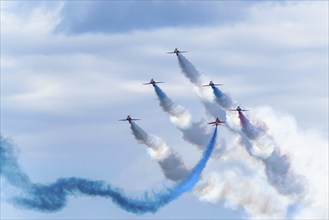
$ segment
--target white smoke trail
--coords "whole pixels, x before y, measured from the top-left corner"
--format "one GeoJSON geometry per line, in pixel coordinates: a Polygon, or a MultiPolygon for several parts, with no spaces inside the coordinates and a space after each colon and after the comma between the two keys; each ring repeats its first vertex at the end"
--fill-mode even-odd
{"type": "Polygon", "coordinates": [[[232,98],[228,94],[221,92],[218,88],[214,87],[213,90],[214,95],[209,95],[209,94],[206,89],[202,86],[202,84],[205,80],[203,79],[205,79],[204,75],[199,72],[190,61],[180,54],[178,54],[178,60],[181,70],[184,74],[190,81],[193,85],[197,87],[197,93],[203,102],[209,102],[208,106],[209,105],[215,100],[219,106],[223,109],[227,110],[235,106],[236,102],[232,100],[232,98]]]}
{"type": "MultiPolygon", "coordinates": [[[[207,143],[211,136],[210,132],[207,132],[205,124],[202,121],[198,122],[191,122],[191,114],[182,106],[177,104],[169,98],[166,94],[160,87],[155,84],[154,87],[156,93],[159,100],[159,103],[163,110],[164,111],[169,114],[171,120],[175,125],[183,134],[183,139],[195,145],[202,150],[207,146],[207,143]]],[[[224,147],[215,145],[218,152],[218,147],[224,147]]]]}
{"type": "Polygon", "coordinates": [[[202,76],[199,72],[183,55],[179,54],[177,55],[178,61],[182,71],[185,75],[191,82],[192,83],[197,86],[200,87],[202,86],[202,76]]]}
{"type": "Polygon", "coordinates": [[[155,84],[153,86],[160,102],[160,105],[164,111],[168,113],[170,117],[170,119],[179,129],[183,129],[190,126],[191,124],[191,115],[184,107],[173,102],[163,91],[160,87],[155,84]]]}
{"type": "MultiPolygon", "coordinates": [[[[207,127],[203,120],[198,122],[191,122],[191,116],[189,112],[182,106],[177,104],[171,100],[161,88],[155,84],[154,88],[159,100],[160,105],[165,112],[169,114],[170,119],[183,134],[183,139],[197,146],[200,150],[204,150],[207,146],[207,142],[212,135],[207,131],[207,127]]],[[[221,141],[217,142],[212,156],[218,158],[222,155],[226,148],[226,143],[222,138],[221,141]]]]}
{"type": "Polygon", "coordinates": [[[147,133],[140,127],[132,121],[131,124],[131,130],[135,137],[139,142],[148,146],[148,152],[152,158],[156,160],[159,164],[166,178],[174,181],[178,181],[182,180],[187,176],[189,172],[185,166],[184,163],[177,153],[174,152],[163,140],[158,137],[147,133]]]}

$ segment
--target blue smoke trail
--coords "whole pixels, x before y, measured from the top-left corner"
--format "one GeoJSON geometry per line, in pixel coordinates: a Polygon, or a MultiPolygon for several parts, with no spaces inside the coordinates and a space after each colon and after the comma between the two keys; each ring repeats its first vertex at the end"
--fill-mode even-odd
{"type": "Polygon", "coordinates": [[[6,140],[1,136],[0,137],[0,166],[0,174],[6,177],[7,180],[12,186],[20,188],[24,187],[29,186],[32,184],[28,175],[23,172],[22,171],[19,166],[17,162],[17,156],[14,154],[16,153],[13,144],[6,140]]]}
{"type": "Polygon", "coordinates": [[[158,97],[160,101],[160,105],[163,109],[163,110],[167,112],[171,115],[177,117],[178,117],[181,115],[188,114],[186,110],[183,107],[179,106],[172,101],[160,88],[158,85],[154,84],[153,86],[158,97]]]}
{"type": "Polygon", "coordinates": [[[228,110],[233,107],[234,104],[232,100],[229,95],[226,94],[220,91],[220,89],[218,89],[216,86],[212,87],[213,91],[213,92],[216,98],[216,102],[223,108],[226,110],[228,110]]]}
{"type": "Polygon", "coordinates": [[[57,211],[66,206],[68,195],[80,195],[97,196],[111,199],[117,206],[129,212],[137,214],[142,214],[148,212],[155,212],[160,208],[177,198],[184,193],[192,189],[199,179],[201,174],[207,163],[213,150],[216,139],[217,132],[216,128],[210,141],[200,160],[193,169],[189,176],[180,183],[171,188],[168,188],[161,192],[149,194],[148,191],[144,193],[141,198],[133,198],[125,194],[122,189],[114,187],[104,181],[79,178],[74,177],[68,178],[60,178],[54,183],[46,185],[44,184],[35,184],[31,183],[27,175],[21,169],[17,163],[17,159],[14,153],[14,146],[5,139],[1,137],[0,155],[1,163],[1,175],[13,186],[18,187],[24,191],[24,195],[11,197],[9,201],[20,207],[46,212],[52,212],[57,211]]]}

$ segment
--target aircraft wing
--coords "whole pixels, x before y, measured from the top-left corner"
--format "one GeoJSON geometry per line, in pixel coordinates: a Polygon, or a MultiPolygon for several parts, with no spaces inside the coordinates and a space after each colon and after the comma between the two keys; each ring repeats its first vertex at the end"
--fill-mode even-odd
{"type": "Polygon", "coordinates": [[[167,52],[167,54],[174,54],[176,52],[167,52]]]}
{"type": "Polygon", "coordinates": [[[187,51],[179,51],[179,53],[185,53],[189,51],[187,51]]]}
{"type": "Polygon", "coordinates": [[[231,109],[227,111],[248,111],[250,110],[240,109],[242,110],[231,109]]]}
{"type": "Polygon", "coordinates": [[[206,86],[219,86],[224,84],[215,84],[211,85],[207,84],[208,85],[201,85],[205,87],[206,86]]]}
{"type": "MultiPolygon", "coordinates": [[[[119,119],[119,121],[130,121],[127,119],[119,119]]],[[[140,119],[129,119],[132,120],[142,120],[140,119]]]]}
{"type": "MultiPolygon", "coordinates": [[[[149,82],[150,83],[144,83],[141,85],[152,85],[150,84],[154,84],[153,83],[149,82]]],[[[156,84],[161,83],[165,83],[163,82],[154,82],[155,85],[156,84]]]]}

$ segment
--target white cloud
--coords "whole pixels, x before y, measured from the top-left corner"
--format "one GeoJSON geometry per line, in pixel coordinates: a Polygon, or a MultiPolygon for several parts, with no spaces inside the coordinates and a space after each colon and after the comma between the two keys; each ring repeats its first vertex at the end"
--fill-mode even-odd
{"type": "Polygon", "coordinates": [[[314,218],[323,219],[328,218],[328,210],[323,207],[328,207],[328,171],[328,143],[323,136],[320,135],[319,132],[312,130],[302,130],[298,128],[296,122],[293,117],[280,113],[275,113],[270,107],[262,107],[264,108],[255,109],[255,117],[264,121],[268,126],[268,132],[273,136],[281,150],[283,152],[289,156],[292,163],[292,169],[298,173],[304,175],[307,181],[307,185],[308,191],[306,197],[302,202],[303,209],[297,211],[296,219],[304,218],[305,219],[310,219],[314,218]]]}

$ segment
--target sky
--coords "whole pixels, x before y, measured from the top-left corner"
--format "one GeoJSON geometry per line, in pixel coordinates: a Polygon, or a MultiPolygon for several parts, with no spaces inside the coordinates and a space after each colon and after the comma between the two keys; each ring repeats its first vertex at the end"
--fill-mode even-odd
{"type": "MultiPolygon", "coordinates": [[[[162,187],[172,183],[164,174],[157,162],[148,152],[146,147],[134,138],[128,123],[117,121],[129,114],[142,120],[137,122],[144,130],[161,138],[179,155],[187,168],[193,167],[202,153],[199,148],[182,138],[182,133],[163,110],[152,87],[140,85],[152,79],[166,82],[158,85],[171,99],[188,110],[194,122],[206,122],[214,119],[201,102],[199,90],[185,77],[175,54],[171,55],[165,53],[177,48],[189,51],[182,55],[196,67],[206,85],[210,80],[225,84],[219,88],[231,97],[235,102],[251,111],[245,114],[254,122],[259,122],[273,139],[280,155],[285,154],[289,159],[293,173],[305,180],[305,193],[300,197],[281,193],[268,182],[263,162],[248,155],[238,140],[238,135],[225,127],[219,129],[218,142],[226,143],[227,147],[218,158],[212,158],[203,172],[203,180],[194,189],[153,214],[135,215],[120,209],[109,200],[84,196],[70,197],[67,206],[57,212],[47,213],[23,209],[8,203],[6,198],[16,189],[1,179],[1,219],[165,219],[231,219],[270,218],[313,219],[328,218],[328,92],[328,16],[329,6],[327,1],[141,1],[35,1],[27,3],[20,1],[1,1],[1,135],[12,140],[19,150],[19,164],[35,183],[50,183],[61,177],[79,177],[103,180],[133,193],[162,187]]],[[[235,123],[239,118],[229,115],[228,119],[235,123]]],[[[241,130],[237,121],[233,130],[241,130]]],[[[206,96],[212,96],[210,88],[206,96]]]]}

